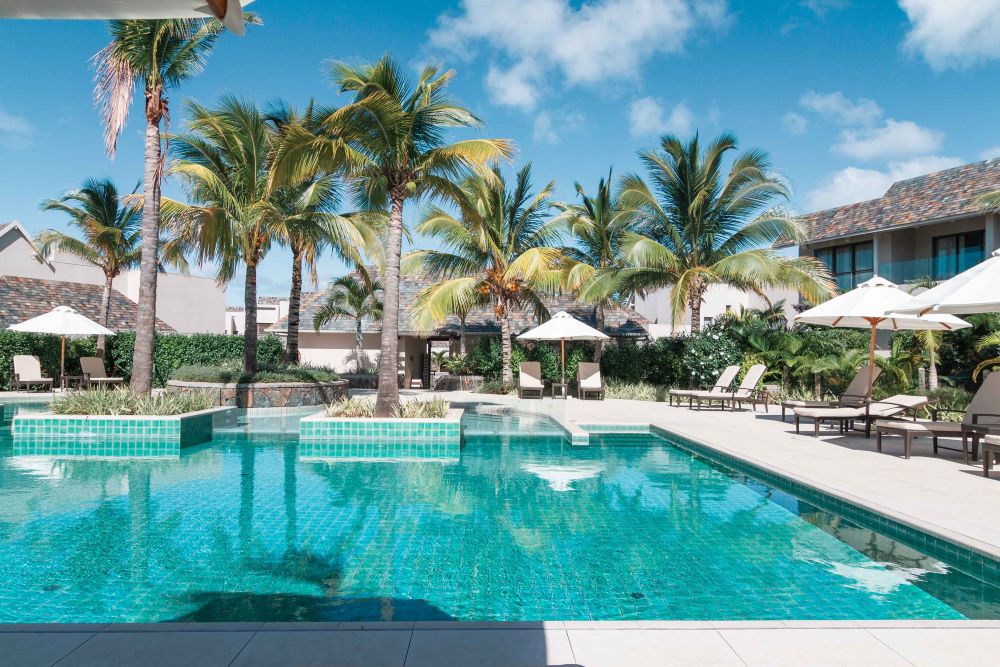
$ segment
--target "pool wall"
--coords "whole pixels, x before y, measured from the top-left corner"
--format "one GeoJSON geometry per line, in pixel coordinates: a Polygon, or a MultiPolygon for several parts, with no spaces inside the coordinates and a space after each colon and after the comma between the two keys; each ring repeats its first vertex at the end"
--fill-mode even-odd
{"type": "Polygon", "coordinates": [[[300,456],[346,459],[426,459],[458,458],[461,445],[461,419],[465,409],[452,407],[445,418],[437,419],[370,418],[328,418],[323,412],[302,419],[299,424],[300,456]]]}

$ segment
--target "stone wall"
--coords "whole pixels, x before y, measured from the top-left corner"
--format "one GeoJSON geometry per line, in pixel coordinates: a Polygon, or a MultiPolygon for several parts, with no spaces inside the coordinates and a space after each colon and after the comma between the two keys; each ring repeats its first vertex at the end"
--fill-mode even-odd
{"type": "Polygon", "coordinates": [[[169,393],[187,393],[199,391],[209,391],[215,395],[215,405],[242,408],[278,408],[327,405],[346,397],[348,393],[348,382],[344,380],[320,383],[272,383],[232,384],[197,382],[189,382],[169,380],[165,391],[169,393]]]}
{"type": "Polygon", "coordinates": [[[434,388],[438,391],[464,391],[475,392],[484,382],[483,376],[469,375],[463,376],[447,375],[439,378],[434,388]]]}

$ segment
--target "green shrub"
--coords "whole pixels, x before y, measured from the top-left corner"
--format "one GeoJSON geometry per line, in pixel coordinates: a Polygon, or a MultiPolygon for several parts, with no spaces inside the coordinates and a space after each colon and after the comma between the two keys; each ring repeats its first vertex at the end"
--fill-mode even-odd
{"type": "Polygon", "coordinates": [[[443,369],[454,375],[471,375],[475,374],[475,365],[473,356],[469,354],[457,354],[452,356],[446,357],[442,360],[441,365],[443,369]]]}
{"type": "Polygon", "coordinates": [[[508,385],[499,380],[489,380],[484,382],[477,388],[475,393],[498,395],[509,395],[517,393],[517,385],[508,385]]]}
{"type": "MultiPolygon", "coordinates": [[[[396,418],[419,419],[445,418],[450,408],[450,402],[440,398],[435,398],[426,400],[416,400],[402,401],[393,414],[396,418]]],[[[336,418],[375,418],[375,400],[371,398],[352,397],[343,399],[327,407],[326,413],[327,417],[336,418]]]]}
{"type": "Polygon", "coordinates": [[[939,412],[938,418],[945,421],[962,421],[964,414],[975,395],[962,387],[939,387],[938,389],[928,392],[927,396],[931,403],[931,407],[936,408],[939,412]]]}
{"type": "Polygon", "coordinates": [[[296,366],[279,363],[260,368],[256,375],[248,376],[243,372],[242,359],[230,359],[214,365],[185,365],[175,370],[170,376],[171,380],[194,382],[232,383],[269,382],[275,383],[294,382],[331,382],[339,379],[337,373],[330,368],[305,365],[296,366]]]}
{"type": "Polygon", "coordinates": [[[615,380],[608,380],[605,385],[605,398],[614,399],[648,401],[664,401],[666,396],[667,391],[666,387],[643,382],[632,383],[615,380]]]}
{"type": "MultiPolygon", "coordinates": [[[[558,381],[561,376],[561,354],[558,342],[536,342],[528,346],[517,343],[513,343],[511,363],[512,372],[516,378],[521,361],[538,361],[541,367],[542,379],[550,381],[558,381]]],[[[502,377],[502,343],[498,337],[483,337],[471,352],[471,363],[474,374],[483,376],[486,381],[500,381],[502,377]]],[[[593,358],[593,345],[588,342],[566,342],[566,376],[567,382],[577,377],[577,366],[580,361],[588,361],[593,358]]]]}
{"type": "Polygon", "coordinates": [[[171,416],[208,409],[214,406],[214,394],[207,392],[195,392],[179,394],[165,394],[154,396],[137,395],[126,389],[98,389],[94,390],[70,392],[57,396],[51,406],[53,413],[65,415],[100,415],[115,416],[122,415],[171,416]]]}
{"type": "Polygon", "coordinates": [[[690,382],[697,386],[711,386],[727,366],[740,364],[744,353],[725,326],[713,325],[698,334],[687,339],[682,358],[682,365],[690,382]]]}

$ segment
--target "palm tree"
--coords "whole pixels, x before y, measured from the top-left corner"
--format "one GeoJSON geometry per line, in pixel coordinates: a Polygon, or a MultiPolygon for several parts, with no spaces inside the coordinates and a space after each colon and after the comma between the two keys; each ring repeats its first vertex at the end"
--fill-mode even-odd
{"type": "Polygon", "coordinates": [[[363,322],[365,318],[379,323],[383,318],[383,304],[378,298],[376,293],[383,290],[382,284],[375,280],[369,284],[352,276],[342,276],[331,283],[326,300],[314,315],[313,326],[317,332],[327,323],[340,319],[349,319],[355,322],[356,347],[355,352],[359,372],[363,371],[363,322]]]}
{"type": "Polygon", "coordinates": [[[244,302],[246,317],[245,329],[244,372],[252,376],[257,371],[257,267],[275,242],[279,240],[286,216],[269,181],[270,157],[275,147],[277,135],[271,131],[265,117],[254,104],[226,96],[215,110],[189,101],[188,131],[177,136],[171,143],[171,152],[176,157],[170,171],[184,182],[193,205],[164,199],[163,214],[176,236],[175,244],[194,250],[199,262],[214,261],[218,264],[216,279],[222,285],[234,278],[240,266],[245,267],[244,302]]]}
{"type": "MultiPolygon", "coordinates": [[[[139,206],[135,204],[124,204],[113,181],[90,179],[78,190],[69,192],[59,199],[50,199],[43,202],[41,208],[46,211],[60,211],[70,216],[70,223],[81,232],[83,239],[52,229],[42,231],[36,238],[40,255],[45,256],[56,250],[74,255],[100,268],[105,276],[100,309],[100,324],[108,327],[113,280],[123,271],[132,269],[139,265],[141,253],[140,240],[141,223],[139,206]]],[[[97,355],[103,358],[107,349],[104,335],[97,338],[97,355]]]]}
{"type": "Polygon", "coordinates": [[[336,61],[332,66],[332,77],[341,92],[355,93],[352,101],[323,119],[320,134],[303,131],[290,133],[278,158],[277,178],[302,177],[327,163],[350,165],[358,195],[370,210],[390,210],[389,223],[385,238],[384,287],[384,316],[376,407],[376,416],[391,416],[400,402],[397,385],[399,293],[404,204],[411,199],[442,197],[455,192],[455,181],[470,173],[487,175],[490,162],[512,157],[512,143],[497,139],[470,139],[446,143],[446,130],[457,127],[480,127],[481,121],[470,111],[447,95],[447,87],[455,72],[441,70],[436,66],[425,67],[414,86],[394,60],[386,56],[374,63],[350,64],[336,61]]]}
{"type": "Polygon", "coordinates": [[[689,308],[693,334],[701,330],[701,306],[705,293],[712,284],[726,284],[762,295],[766,287],[792,287],[816,303],[832,294],[834,286],[827,268],[814,258],[781,256],[768,247],[778,239],[803,240],[807,232],[802,222],[774,203],[789,196],[787,186],[771,171],[769,157],[759,149],[737,154],[726,174],[722,163],[728,152],[738,149],[735,136],[725,133],[714,139],[703,152],[697,135],[686,144],[674,136],[663,136],[660,149],[639,152],[651,184],[635,174],[626,175],[621,181],[620,203],[624,208],[636,211],[638,233],[628,232],[622,248],[630,267],[602,271],[583,288],[581,296],[589,301],[622,291],[646,291],[663,287],[671,287],[671,309],[675,323],[689,308]]]}
{"type": "MultiPolygon", "coordinates": [[[[556,219],[564,223],[576,244],[563,250],[569,262],[564,280],[566,288],[577,293],[601,271],[611,271],[623,269],[625,265],[622,249],[627,233],[633,231],[635,216],[633,211],[622,208],[617,193],[613,192],[611,170],[606,178],[600,178],[595,196],[588,196],[579,182],[574,185],[580,200],[579,205],[557,202],[553,205],[562,211],[556,219]]],[[[604,330],[606,308],[615,303],[625,304],[630,294],[602,294],[595,299],[597,329],[604,330]]],[[[594,362],[600,362],[603,345],[597,340],[594,352],[594,362]]]]}
{"type": "Polygon", "coordinates": [[[428,206],[416,229],[419,233],[439,239],[443,250],[421,250],[410,253],[404,262],[404,269],[428,275],[440,281],[420,293],[415,301],[415,312],[422,321],[439,322],[454,312],[467,312],[476,306],[490,304],[501,326],[503,370],[502,379],[507,385],[513,382],[511,363],[512,352],[510,315],[514,308],[531,307],[539,319],[548,314],[539,294],[557,287],[561,280],[563,254],[558,247],[560,223],[544,220],[554,182],[550,182],[536,194],[532,194],[530,163],[518,171],[513,188],[509,190],[500,169],[495,167],[490,178],[472,176],[464,181],[452,201],[461,213],[458,220],[439,206],[428,206]]]}
{"type": "Polygon", "coordinates": [[[116,20],[108,22],[112,41],[98,53],[92,61],[95,71],[95,99],[101,114],[105,132],[105,146],[109,155],[114,158],[118,138],[125,127],[135,87],[141,86],[144,94],[146,119],[142,226],[141,231],[140,286],[136,322],[136,337],[130,386],[136,392],[147,393],[151,390],[156,301],[156,285],[159,260],[161,187],[163,161],[160,125],[168,116],[167,90],[200,73],[223,28],[217,19],[173,20],[116,20]]]}

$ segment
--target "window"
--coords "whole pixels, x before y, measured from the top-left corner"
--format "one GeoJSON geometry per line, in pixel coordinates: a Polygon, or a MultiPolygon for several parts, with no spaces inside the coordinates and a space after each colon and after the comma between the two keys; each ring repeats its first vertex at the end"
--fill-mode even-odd
{"type": "Polygon", "coordinates": [[[960,234],[936,237],[932,243],[932,275],[934,280],[946,280],[982,262],[985,256],[985,234],[983,230],[979,230],[960,234]]]}
{"type": "Polygon", "coordinates": [[[827,248],[817,249],[815,253],[816,258],[825,264],[834,275],[840,290],[845,292],[874,277],[874,253],[873,242],[867,242],[827,248]]]}

